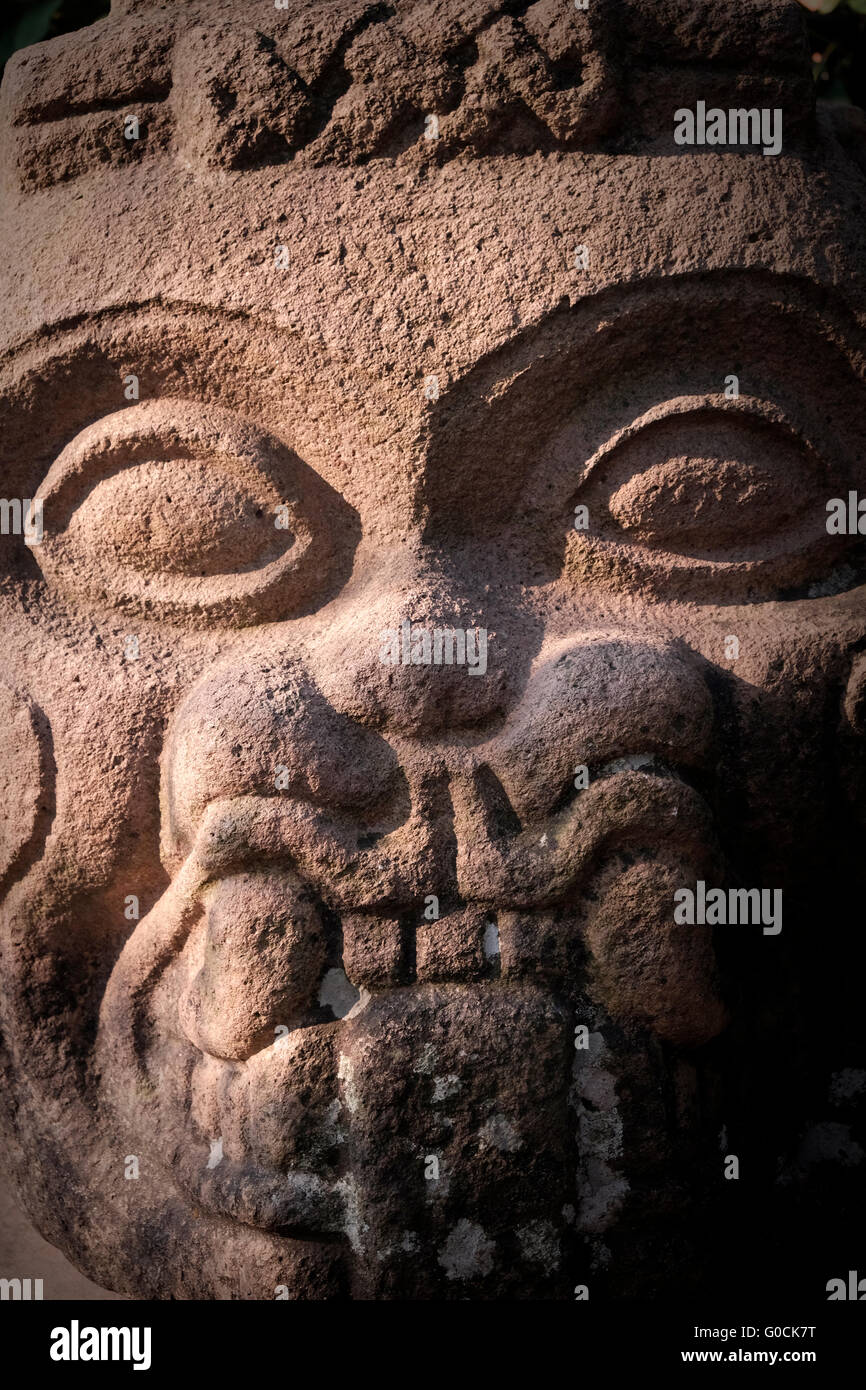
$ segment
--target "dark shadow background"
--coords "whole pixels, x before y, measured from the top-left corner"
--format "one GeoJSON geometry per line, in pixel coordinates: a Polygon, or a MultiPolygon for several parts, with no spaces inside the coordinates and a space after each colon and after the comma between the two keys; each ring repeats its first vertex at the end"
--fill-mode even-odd
{"type": "Polygon", "coordinates": [[[11,54],[24,47],[88,25],[109,14],[111,0],[7,0],[0,26],[0,65],[4,66],[11,54]]]}

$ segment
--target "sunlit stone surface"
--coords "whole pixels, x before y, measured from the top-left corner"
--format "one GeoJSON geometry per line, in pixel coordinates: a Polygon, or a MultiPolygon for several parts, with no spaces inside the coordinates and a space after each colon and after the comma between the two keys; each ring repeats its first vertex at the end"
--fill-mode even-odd
{"type": "Polygon", "coordinates": [[[453,0],[161,4],[140,0],[95,26],[16,54],[2,86],[4,240],[10,247],[0,366],[4,497],[42,500],[41,536],[2,535],[2,1118],[6,1159],[34,1224],[98,1284],[136,1297],[188,1299],[487,1299],[657,1296],[751,1284],[807,1292],[863,1257],[852,1227],[858,1152],[856,1023],[861,1004],[864,656],[863,537],[827,530],[827,502],[866,488],[863,463],[864,141],[862,116],[840,107],[815,116],[801,10],[793,0],[747,3],[453,0]],[[678,145],[674,112],[698,105],[782,112],[781,153],[678,145]],[[784,925],[675,923],[675,893],[697,887],[782,891],[784,925]]]}

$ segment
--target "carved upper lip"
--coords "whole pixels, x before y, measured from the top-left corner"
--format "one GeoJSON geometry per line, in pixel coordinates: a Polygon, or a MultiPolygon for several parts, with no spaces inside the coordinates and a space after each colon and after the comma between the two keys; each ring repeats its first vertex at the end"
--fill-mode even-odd
{"type": "MultiPolygon", "coordinates": [[[[711,814],[704,800],[678,769],[651,753],[633,753],[614,758],[592,771],[590,786],[559,811],[510,833],[501,831],[482,782],[451,784],[457,851],[457,888],[462,898],[496,906],[540,907],[575,891],[606,843],[642,836],[669,841],[686,838],[699,830],[709,835],[711,814]]],[[[205,882],[265,862],[291,861],[336,910],[410,910],[441,878],[436,849],[423,816],[414,814],[398,828],[372,838],[370,846],[360,849],[358,822],[304,802],[252,796],[212,802],[205,812],[191,857],[205,882]]]]}
{"type": "Polygon", "coordinates": [[[586,790],[577,794],[573,802],[543,821],[533,823],[512,834],[496,833],[495,810],[483,793],[473,800],[466,798],[458,811],[458,879],[463,896],[516,908],[530,909],[555,904],[577,893],[605,852],[624,845],[677,845],[683,850],[704,846],[713,838],[712,815],[704,799],[673,768],[647,755],[632,755],[606,763],[586,790]]]}
{"type": "Polygon", "coordinates": [[[306,802],[252,796],[212,802],[205,812],[189,861],[196,864],[202,883],[265,862],[291,862],[336,910],[373,909],[416,904],[431,876],[430,861],[436,855],[424,817],[415,813],[397,829],[375,837],[369,848],[359,848],[359,827],[355,818],[323,810],[306,802]]]}

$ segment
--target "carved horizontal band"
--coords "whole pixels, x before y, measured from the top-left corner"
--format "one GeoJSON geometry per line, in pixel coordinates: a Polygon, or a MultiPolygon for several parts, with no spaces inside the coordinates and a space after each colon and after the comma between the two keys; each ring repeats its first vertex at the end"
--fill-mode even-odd
{"type": "Polygon", "coordinates": [[[286,163],[359,165],[376,158],[446,159],[454,156],[622,148],[670,136],[673,110],[699,99],[724,106],[783,107],[788,130],[811,115],[812,93],[801,11],[794,0],[744,4],[738,25],[707,0],[670,0],[649,12],[635,0],[589,0],[585,11],[567,0],[468,0],[393,0],[292,3],[287,11],[261,0],[238,11],[228,0],[167,6],[126,3],[106,22],[18,53],[9,64],[3,95],[6,159],[22,189],[51,186],[103,165],[116,166],[154,156],[175,156],[185,165],[243,169],[286,163]]]}

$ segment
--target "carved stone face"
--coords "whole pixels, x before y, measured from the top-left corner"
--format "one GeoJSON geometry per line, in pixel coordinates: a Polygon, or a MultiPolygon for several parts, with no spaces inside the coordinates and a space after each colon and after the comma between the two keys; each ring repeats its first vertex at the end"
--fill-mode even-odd
{"type": "Polygon", "coordinates": [[[799,1141],[824,1116],[812,1099],[850,1058],[845,991],[857,948],[846,934],[829,962],[814,940],[839,928],[834,894],[863,882],[853,809],[862,793],[866,625],[862,537],[827,533],[827,501],[863,486],[863,173],[854,118],[812,120],[797,6],[638,5],[351,3],[290,6],[126,4],[104,24],[18,55],[3,85],[7,232],[13,251],[0,379],[6,498],[42,498],[43,539],[2,536],[4,1132],[25,1202],[41,1230],[102,1284],[148,1297],[569,1298],[577,1283],[626,1294],[705,1280],[707,1233],[812,1189],[799,1141]],[[674,109],[716,100],[784,110],[786,146],[778,158],[675,146],[674,109]],[[783,929],[675,923],[675,894],[698,886],[783,891],[783,929]],[[722,1173],[728,1151],[761,1172],[735,1214],[722,1173]]]}

